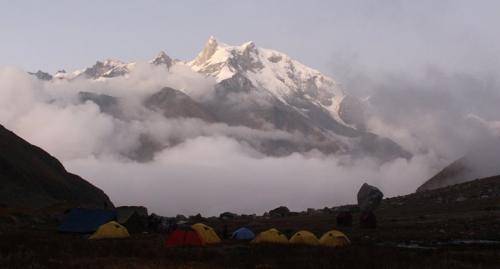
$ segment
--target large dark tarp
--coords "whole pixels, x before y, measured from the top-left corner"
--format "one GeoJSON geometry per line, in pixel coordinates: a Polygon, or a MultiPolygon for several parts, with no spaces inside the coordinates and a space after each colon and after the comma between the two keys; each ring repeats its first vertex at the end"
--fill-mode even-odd
{"type": "Polygon", "coordinates": [[[58,230],[59,232],[78,233],[92,233],[96,231],[99,227],[101,225],[113,220],[116,220],[116,212],[113,210],[91,209],[77,208],[73,208],[64,218],[63,223],[59,226],[58,230]]]}

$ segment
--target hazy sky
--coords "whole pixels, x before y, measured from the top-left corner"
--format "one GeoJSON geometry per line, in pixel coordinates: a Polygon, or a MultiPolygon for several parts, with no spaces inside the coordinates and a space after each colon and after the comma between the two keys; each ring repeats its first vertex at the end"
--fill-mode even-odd
{"type": "Polygon", "coordinates": [[[342,77],[353,66],[373,69],[386,69],[393,70],[415,68],[431,65],[459,71],[475,72],[496,69],[500,52],[498,26],[500,22],[500,1],[290,1],[226,1],[222,0],[186,1],[21,1],[0,0],[0,65],[14,65],[30,71],[41,69],[52,72],[62,68],[70,70],[89,66],[98,59],[115,58],[129,61],[150,59],[162,49],[173,57],[185,60],[193,58],[212,34],[226,43],[239,44],[249,40],[255,41],[257,45],[282,51],[307,64],[333,76],[342,77]]]}

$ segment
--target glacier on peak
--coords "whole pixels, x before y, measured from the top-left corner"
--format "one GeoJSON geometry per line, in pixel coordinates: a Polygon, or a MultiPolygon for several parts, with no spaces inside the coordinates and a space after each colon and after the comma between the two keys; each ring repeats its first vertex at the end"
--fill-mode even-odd
{"type": "Polygon", "coordinates": [[[196,71],[214,77],[219,82],[232,77],[238,73],[249,79],[255,87],[269,91],[277,98],[287,104],[289,98],[302,98],[315,103],[329,111],[336,120],[341,121],[338,112],[339,106],[346,95],[338,83],[320,72],[293,59],[281,52],[269,49],[258,48],[253,41],[247,42],[239,46],[233,46],[217,41],[214,37],[210,37],[205,46],[195,59],[187,63],[196,71]]]}

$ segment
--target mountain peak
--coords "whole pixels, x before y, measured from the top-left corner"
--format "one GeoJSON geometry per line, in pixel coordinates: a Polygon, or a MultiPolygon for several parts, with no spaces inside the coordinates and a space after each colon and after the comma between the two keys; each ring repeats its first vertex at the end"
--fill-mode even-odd
{"type": "MultiPolygon", "coordinates": [[[[120,60],[110,58],[108,59],[107,59],[103,62],[101,63],[105,66],[113,67],[117,66],[122,65],[125,63],[120,60]]],[[[99,61],[95,64],[99,64],[100,63],[99,61]]]]}
{"type": "Polygon", "coordinates": [[[115,77],[124,75],[129,72],[129,68],[131,64],[127,64],[119,60],[113,59],[106,59],[104,62],[98,61],[91,67],[84,69],[83,73],[86,77],[97,79],[102,77],[107,78],[115,77]]]}
{"type": "Polygon", "coordinates": [[[214,36],[210,36],[203,49],[197,56],[193,62],[193,65],[202,65],[206,63],[216,52],[219,46],[218,42],[214,36]]]}
{"type": "Polygon", "coordinates": [[[243,50],[254,50],[256,47],[255,43],[253,41],[249,41],[244,43],[240,46],[243,50]]]}
{"type": "Polygon", "coordinates": [[[32,72],[28,72],[28,74],[35,76],[36,78],[40,80],[44,80],[48,81],[52,80],[53,76],[48,73],[44,72],[40,70],[39,69],[36,73],[32,72]]]}
{"type": "Polygon", "coordinates": [[[232,77],[238,74],[247,78],[257,88],[265,89],[281,100],[284,101],[291,96],[301,96],[319,103],[326,109],[331,111],[337,116],[338,105],[344,96],[343,92],[334,80],[323,75],[319,71],[309,67],[291,58],[287,55],[278,51],[267,49],[257,47],[253,41],[246,42],[238,46],[232,46],[217,41],[214,37],[210,37],[204,48],[193,61],[189,62],[192,69],[198,72],[215,77],[219,82],[232,77]]]}
{"type": "Polygon", "coordinates": [[[166,65],[167,69],[168,69],[172,66],[173,62],[173,60],[163,51],[162,51],[149,63],[156,65],[166,65]]]}
{"type": "Polygon", "coordinates": [[[206,44],[208,45],[206,46],[210,45],[214,46],[213,45],[217,46],[218,44],[217,40],[214,36],[210,36],[206,44]]]}
{"type": "Polygon", "coordinates": [[[204,48],[193,61],[188,64],[196,71],[214,76],[220,81],[231,77],[238,72],[255,71],[263,67],[263,66],[258,57],[258,49],[253,41],[247,42],[239,46],[233,46],[218,42],[212,35],[207,42],[204,48]]]}

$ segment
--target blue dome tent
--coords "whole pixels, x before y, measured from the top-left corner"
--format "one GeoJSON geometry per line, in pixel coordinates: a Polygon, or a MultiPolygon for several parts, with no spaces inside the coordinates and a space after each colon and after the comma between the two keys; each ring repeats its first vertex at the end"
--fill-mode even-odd
{"type": "Polygon", "coordinates": [[[247,228],[243,227],[233,232],[232,237],[233,239],[240,240],[252,240],[255,238],[255,234],[250,230],[247,228]]]}

